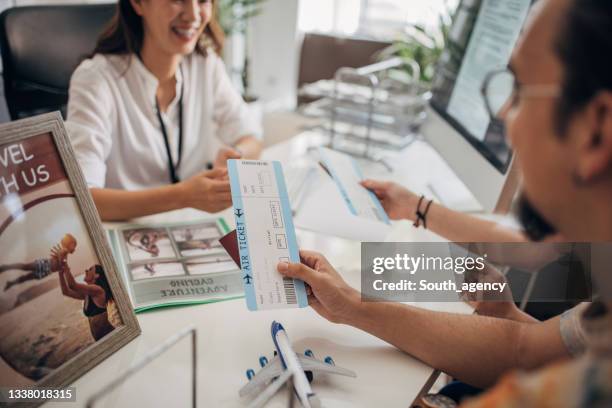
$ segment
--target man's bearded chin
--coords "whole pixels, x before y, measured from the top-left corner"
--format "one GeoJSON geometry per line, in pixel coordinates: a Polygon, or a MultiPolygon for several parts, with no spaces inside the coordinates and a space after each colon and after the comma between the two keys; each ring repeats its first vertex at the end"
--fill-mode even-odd
{"type": "Polygon", "coordinates": [[[528,238],[533,241],[541,241],[549,236],[557,233],[556,228],[546,221],[536,208],[531,203],[524,194],[521,194],[518,202],[517,211],[516,209],[517,216],[528,238]]]}

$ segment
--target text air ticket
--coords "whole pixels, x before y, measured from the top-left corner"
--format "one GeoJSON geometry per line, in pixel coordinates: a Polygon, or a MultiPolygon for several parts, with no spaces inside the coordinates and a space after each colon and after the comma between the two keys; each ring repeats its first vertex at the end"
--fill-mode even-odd
{"type": "Polygon", "coordinates": [[[389,224],[390,222],[388,217],[376,195],[359,184],[364,179],[360,168],[357,162],[351,156],[322,147],[318,149],[322,163],[335,182],[344,200],[352,214],[361,217],[389,224]]]}
{"type": "Polygon", "coordinates": [[[238,160],[228,160],[228,166],[242,274],[248,310],[253,310],[306,307],[308,303],[303,281],[283,277],[276,269],[279,262],[299,262],[299,253],[288,195],[280,162],[273,161],[238,160]]]}

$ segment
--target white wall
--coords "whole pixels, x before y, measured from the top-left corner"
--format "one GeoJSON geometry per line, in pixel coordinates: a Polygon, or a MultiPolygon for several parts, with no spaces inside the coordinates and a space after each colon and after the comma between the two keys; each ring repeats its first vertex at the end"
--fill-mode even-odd
{"type": "Polygon", "coordinates": [[[298,0],[268,0],[263,4],[262,13],[252,20],[250,26],[250,51],[251,93],[259,97],[264,104],[264,110],[275,110],[281,108],[295,107],[299,51],[298,46],[297,20],[298,14],[298,0]]]}

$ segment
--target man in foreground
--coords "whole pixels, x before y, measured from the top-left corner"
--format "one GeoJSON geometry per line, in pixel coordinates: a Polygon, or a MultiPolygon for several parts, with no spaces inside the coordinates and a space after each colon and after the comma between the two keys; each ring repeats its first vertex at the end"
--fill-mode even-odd
{"type": "MultiPolygon", "coordinates": [[[[605,0],[541,0],[535,7],[532,18],[512,58],[509,71],[515,78],[514,92],[501,112],[524,179],[524,198],[520,217],[526,232],[536,237],[557,231],[570,241],[612,241],[612,37],[609,32],[612,22],[612,2],[605,0]]],[[[466,316],[431,312],[396,303],[362,302],[360,293],[348,286],[322,255],[312,252],[302,251],[302,264],[279,264],[278,271],[284,275],[306,281],[312,292],[310,304],[322,316],[335,323],[349,324],[375,335],[435,367],[474,385],[485,386],[506,375],[498,385],[478,399],[466,402],[468,407],[584,406],[603,407],[612,406],[612,294],[608,285],[612,272],[593,271],[602,299],[591,305],[580,315],[588,352],[579,359],[567,360],[557,353],[563,335],[550,336],[532,329],[531,324],[482,316],[466,316]],[[505,374],[513,368],[538,368],[555,360],[562,361],[532,374],[505,374]],[[538,350],[552,350],[548,355],[538,350]]]]}

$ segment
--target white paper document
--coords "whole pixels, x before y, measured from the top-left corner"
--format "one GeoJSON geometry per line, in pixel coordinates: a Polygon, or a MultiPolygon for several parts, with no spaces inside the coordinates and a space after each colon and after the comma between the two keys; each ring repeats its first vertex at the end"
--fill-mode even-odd
{"type": "Polygon", "coordinates": [[[284,277],[277,271],[278,262],[300,262],[299,253],[287,190],[280,163],[275,161],[229,160],[228,167],[242,274],[248,308],[253,311],[271,309],[306,307],[308,303],[304,282],[284,277]]]}
{"type": "Polygon", "coordinates": [[[319,152],[321,159],[323,165],[329,174],[333,179],[351,213],[356,216],[388,224],[390,224],[389,219],[377,197],[370,191],[359,184],[363,179],[362,173],[356,161],[351,157],[345,154],[326,148],[319,148],[319,152]]]}

